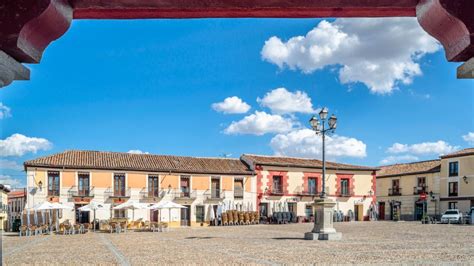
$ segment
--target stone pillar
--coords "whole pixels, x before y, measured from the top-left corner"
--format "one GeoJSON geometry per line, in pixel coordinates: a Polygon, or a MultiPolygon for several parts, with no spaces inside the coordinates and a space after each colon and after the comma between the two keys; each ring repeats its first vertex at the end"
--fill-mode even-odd
{"type": "Polygon", "coordinates": [[[336,204],[334,201],[328,198],[324,198],[315,200],[314,204],[315,208],[315,219],[313,231],[305,233],[305,240],[340,240],[342,237],[342,233],[336,231],[333,225],[333,220],[334,208],[336,204]]]}

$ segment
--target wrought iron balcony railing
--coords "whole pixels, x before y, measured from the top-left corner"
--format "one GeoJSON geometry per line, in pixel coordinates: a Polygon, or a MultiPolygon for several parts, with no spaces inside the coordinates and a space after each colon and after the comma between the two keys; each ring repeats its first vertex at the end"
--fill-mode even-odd
{"type": "Polygon", "coordinates": [[[428,186],[418,186],[414,187],[414,195],[427,194],[428,192],[428,186]]]}
{"type": "Polygon", "coordinates": [[[391,196],[401,196],[402,194],[402,188],[398,187],[393,187],[388,189],[388,195],[391,196]]]}
{"type": "Polygon", "coordinates": [[[69,198],[74,198],[78,197],[83,198],[90,198],[94,197],[94,187],[88,187],[90,186],[78,188],[77,186],[73,186],[68,190],[68,194],[69,198]]]}
{"type": "Polygon", "coordinates": [[[104,194],[106,197],[113,198],[130,198],[131,192],[131,188],[129,187],[116,190],[112,189],[114,188],[108,187],[104,194]]]}

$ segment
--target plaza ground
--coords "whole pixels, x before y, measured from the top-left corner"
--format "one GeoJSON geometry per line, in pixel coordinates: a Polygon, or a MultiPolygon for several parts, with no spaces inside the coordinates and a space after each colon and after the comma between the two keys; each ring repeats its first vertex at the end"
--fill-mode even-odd
{"type": "Polygon", "coordinates": [[[115,264],[129,265],[154,263],[159,264],[282,264],[300,263],[304,264],[325,263],[345,264],[350,263],[430,263],[434,264],[447,263],[474,263],[474,226],[444,225],[424,225],[413,222],[352,222],[335,224],[336,229],[343,233],[343,240],[335,242],[309,241],[303,240],[303,234],[312,228],[312,224],[266,225],[197,228],[182,228],[160,233],[142,232],[130,232],[119,234],[97,233],[88,233],[84,235],[69,235],[35,236],[31,237],[3,236],[3,257],[5,265],[26,264],[115,264]]]}

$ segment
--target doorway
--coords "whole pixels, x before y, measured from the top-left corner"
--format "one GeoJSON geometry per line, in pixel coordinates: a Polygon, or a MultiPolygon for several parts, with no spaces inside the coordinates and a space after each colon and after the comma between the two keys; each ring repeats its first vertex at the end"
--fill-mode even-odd
{"type": "Polygon", "coordinates": [[[378,207],[378,213],[379,217],[377,218],[380,220],[385,220],[385,202],[379,202],[378,207]]]}
{"type": "Polygon", "coordinates": [[[150,210],[150,221],[153,222],[158,222],[158,211],[156,210],[150,210]]]}
{"type": "Polygon", "coordinates": [[[401,202],[399,201],[394,201],[390,203],[390,212],[391,220],[397,221],[400,220],[401,214],[401,202]]]}
{"type": "Polygon", "coordinates": [[[85,206],[85,204],[75,204],[75,223],[78,224],[88,223],[90,222],[89,217],[90,212],[88,211],[80,211],[79,208],[83,206],[85,206]]]}
{"type": "Polygon", "coordinates": [[[425,201],[418,201],[416,202],[415,203],[414,220],[421,221],[423,217],[423,214],[426,213],[426,206],[425,201]]]}
{"type": "Polygon", "coordinates": [[[363,221],[363,215],[364,217],[363,208],[363,204],[356,204],[354,205],[355,217],[355,221],[363,221]]]}
{"type": "Polygon", "coordinates": [[[191,206],[189,205],[183,205],[187,208],[182,208],[180,218],[181,216],[180,225],[183,226],[190,226],[190,219],[191,215],[190,214],[191,206]]]}

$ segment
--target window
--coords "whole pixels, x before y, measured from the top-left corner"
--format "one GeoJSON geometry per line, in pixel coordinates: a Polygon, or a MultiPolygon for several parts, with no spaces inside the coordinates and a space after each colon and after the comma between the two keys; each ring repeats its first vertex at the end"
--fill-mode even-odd
{"type": "Polygon", "coordinates": [[[400,181],[399,179],[395,179],[393,180],[392,181],[392,187],[393,188],[389,189],[389,194],[390,196],[397,195],[401,195],[400,181]]]}
{"type": "Polygon", "coordinates": [[[181,197],[190,197],[190,176],[181,176],[180,183],[181,197]]]}
{"type": "Polygon", "coordinates": [[[148,196],[151,197],[158,197],[159,195],[159,177],[157,176],[149,176],[148,179],[148,196]]]}
{"type": "Polygon", "coordinates": [[[273,185],[272,192],[275,193],[279,193],[277,194],[283,193],[282,188],[282,176],[273,176],[273,185]]]}
{"type": "Polygon", "coordinates": [[[89,182],[90,184],[90,178],[89,173],[78,173],[78,195],[81,196],[88,196],[90,191],[89,182]]]}
{"type": "Polygon", "coordinates": [[[450,177],[454,176],[458,176],[458,162],[450,162],[449,165],[449,175],[450,177]]]}
{"type": "Polygon", "coordinates": [[[59,172],[55,171],[48,171],[48,196],[59,196],[60,184],[59,176],[59,172]]]}
{"type": "Polygon", "coordinates": [[[341,179],[340,184],[340,195],[343,196],[348,196],[350,195],[349,186],[349,179],[341,179]]]}
{"type": "Polygon", "coordinates": [[[458,196],[458,182],[449,182],[448,187],[449,187],[448,196],[458,196]]]}
{"type": "Polygon", "coordinates": [[[125,174],[114,174],[114,196],[126,196],[125,181],[125,174]]]}
{"type": "Polygon", "coordinates": [[[196,222],[199,223],[203,223],[204,221],[204,206],[200,205],[197,205],[196,208],[196,222]]]}
{"type": "Polygon", "coordinates": [[[424,177],[418,177],[418,181],[417,184],[418,182],[418,187],[421,188],[422,188],[426,187],[426,178],[424,177]]]}
{"type": "Polygon", "coordinates": [[[118,210],[114,210],[114,218],[126,218],[126,216],[125,211],[127,210],[120,209],[118,210]]]}
{"type": "Polygon", "coordinates": [[[457,209],[457,202],[449,202],[448,205],[448,209],[457,209]]]}
{"type": "Polygon", "coordinates": [[[308,194],[313,195],[317,194],[318,193],[317,186],[317,178],[309,178],[308,181],[308,194]]]}
{"type": "Polygon", "coordinates": [[[211,177],[211,198],[217,199],[220,198],[220,177],[211,177]]]}
{"type": "Polygon", "coordinates": [[[234,198],[243,198],[244,194],[243,181],[243,179],[234,179],[234,198]]]}

